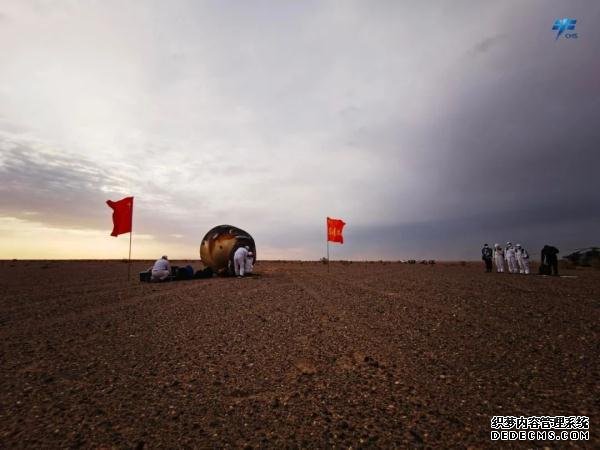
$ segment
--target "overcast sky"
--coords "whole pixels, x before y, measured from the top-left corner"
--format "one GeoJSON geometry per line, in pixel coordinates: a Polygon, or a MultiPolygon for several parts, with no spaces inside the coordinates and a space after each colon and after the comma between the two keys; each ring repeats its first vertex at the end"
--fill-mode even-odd
{"type": "Polygon", "coordinates": [[[0,2],[0,258],[120,258],[127,255],[128,236],[111,237],[111,212],[104,201],[135,195],[133,257],[150,259],[166,253],[173,258],[197,258],[201,238],[213,226],[226,223],[243,228],[256,238],[259,258],[316,259],[325,254],[325,216],[346,220],[345,245],[332,244],[333,259],[478,259],[482,243],[520,242],[534,254],[547,242],[563,251],[600,243],[600,195],[598,177],[600,158],[600,3],[596,1],[316,1],[4,1],[0,2]],[[558,38],[551,28],[556,18],[576,18],[578,39],[558,38]]]}

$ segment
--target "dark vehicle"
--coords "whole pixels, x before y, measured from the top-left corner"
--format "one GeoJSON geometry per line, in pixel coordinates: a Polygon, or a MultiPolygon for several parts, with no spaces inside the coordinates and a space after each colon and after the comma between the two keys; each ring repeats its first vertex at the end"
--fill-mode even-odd
{"type": "Polygon", "coordinates": [[[589,267],[589,266],[600,267],[600,247],[588,247],[590,248],[579,249],[563,258],[576,266],[580,266],[589,267]]]}

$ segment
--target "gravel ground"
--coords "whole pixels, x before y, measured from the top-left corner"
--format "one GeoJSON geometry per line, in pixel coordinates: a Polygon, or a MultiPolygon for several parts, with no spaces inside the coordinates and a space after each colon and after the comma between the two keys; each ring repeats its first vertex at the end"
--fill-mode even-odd
{"type": "MultiPolygon", "coordinates": [[[[590,442],[528,442],[525,447],[599,447],[599,339],[600,271],[581,269],[564,273],[577,277],[563,278],[484,273],[480,264],[405,265],[396,263],[332,263],[330,274],[320,263],[260,262],[256,267],[259,276],[245,279],[224,278],[155,284],[127,281],[127,265],[122,262],[0,261],[0,448],[98,447],[102,448],[209,447],[500,447],[490,441],[490,418],[495,415],[590,415],[590,442]]],[[[132,274],[148,266],[149,262],[135,261],[132,274]]]]}

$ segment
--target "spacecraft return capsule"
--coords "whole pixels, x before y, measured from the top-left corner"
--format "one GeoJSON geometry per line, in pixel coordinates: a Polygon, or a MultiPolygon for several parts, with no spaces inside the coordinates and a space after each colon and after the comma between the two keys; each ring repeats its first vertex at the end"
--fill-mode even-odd
{"type": "Polygon", "coordinates": [[[210,267],[215,273],[222,274],[233,274],[233,257],[234,253],[239,247],[248,246],[253,255],[253,262],[256,263],[256,248],[254,240],[250,234],[243,230],[234,226],[228,225],[219,225],[207,232],[202,241],[200,247],[200,258],[205,267],[210,267]]]}

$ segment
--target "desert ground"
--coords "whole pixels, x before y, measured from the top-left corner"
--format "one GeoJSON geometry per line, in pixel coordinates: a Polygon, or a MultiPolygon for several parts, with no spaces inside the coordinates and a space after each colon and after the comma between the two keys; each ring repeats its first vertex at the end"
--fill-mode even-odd
{"type": "Polygon", "coordinates": [[[330,272],[318,262],[258,262],[255,278],[217,278],[155,284],[139,283],[136,274],[151,262],[134,261],[131,281],[127,280],[127,263],[115,261],[1,261],[0,266],[0,448],[111,448],[250,447],[375,447],[488,448],[508,445],[490,442],[490,418],[495,415],[590,415],[590,442],[523,442],[526,447],[599,447],[599,363],[600,271],[591,269],[565,270],[566,278],[484,273],[481,263],[421,265],[390,263],[331,263],[330,272]]]}

